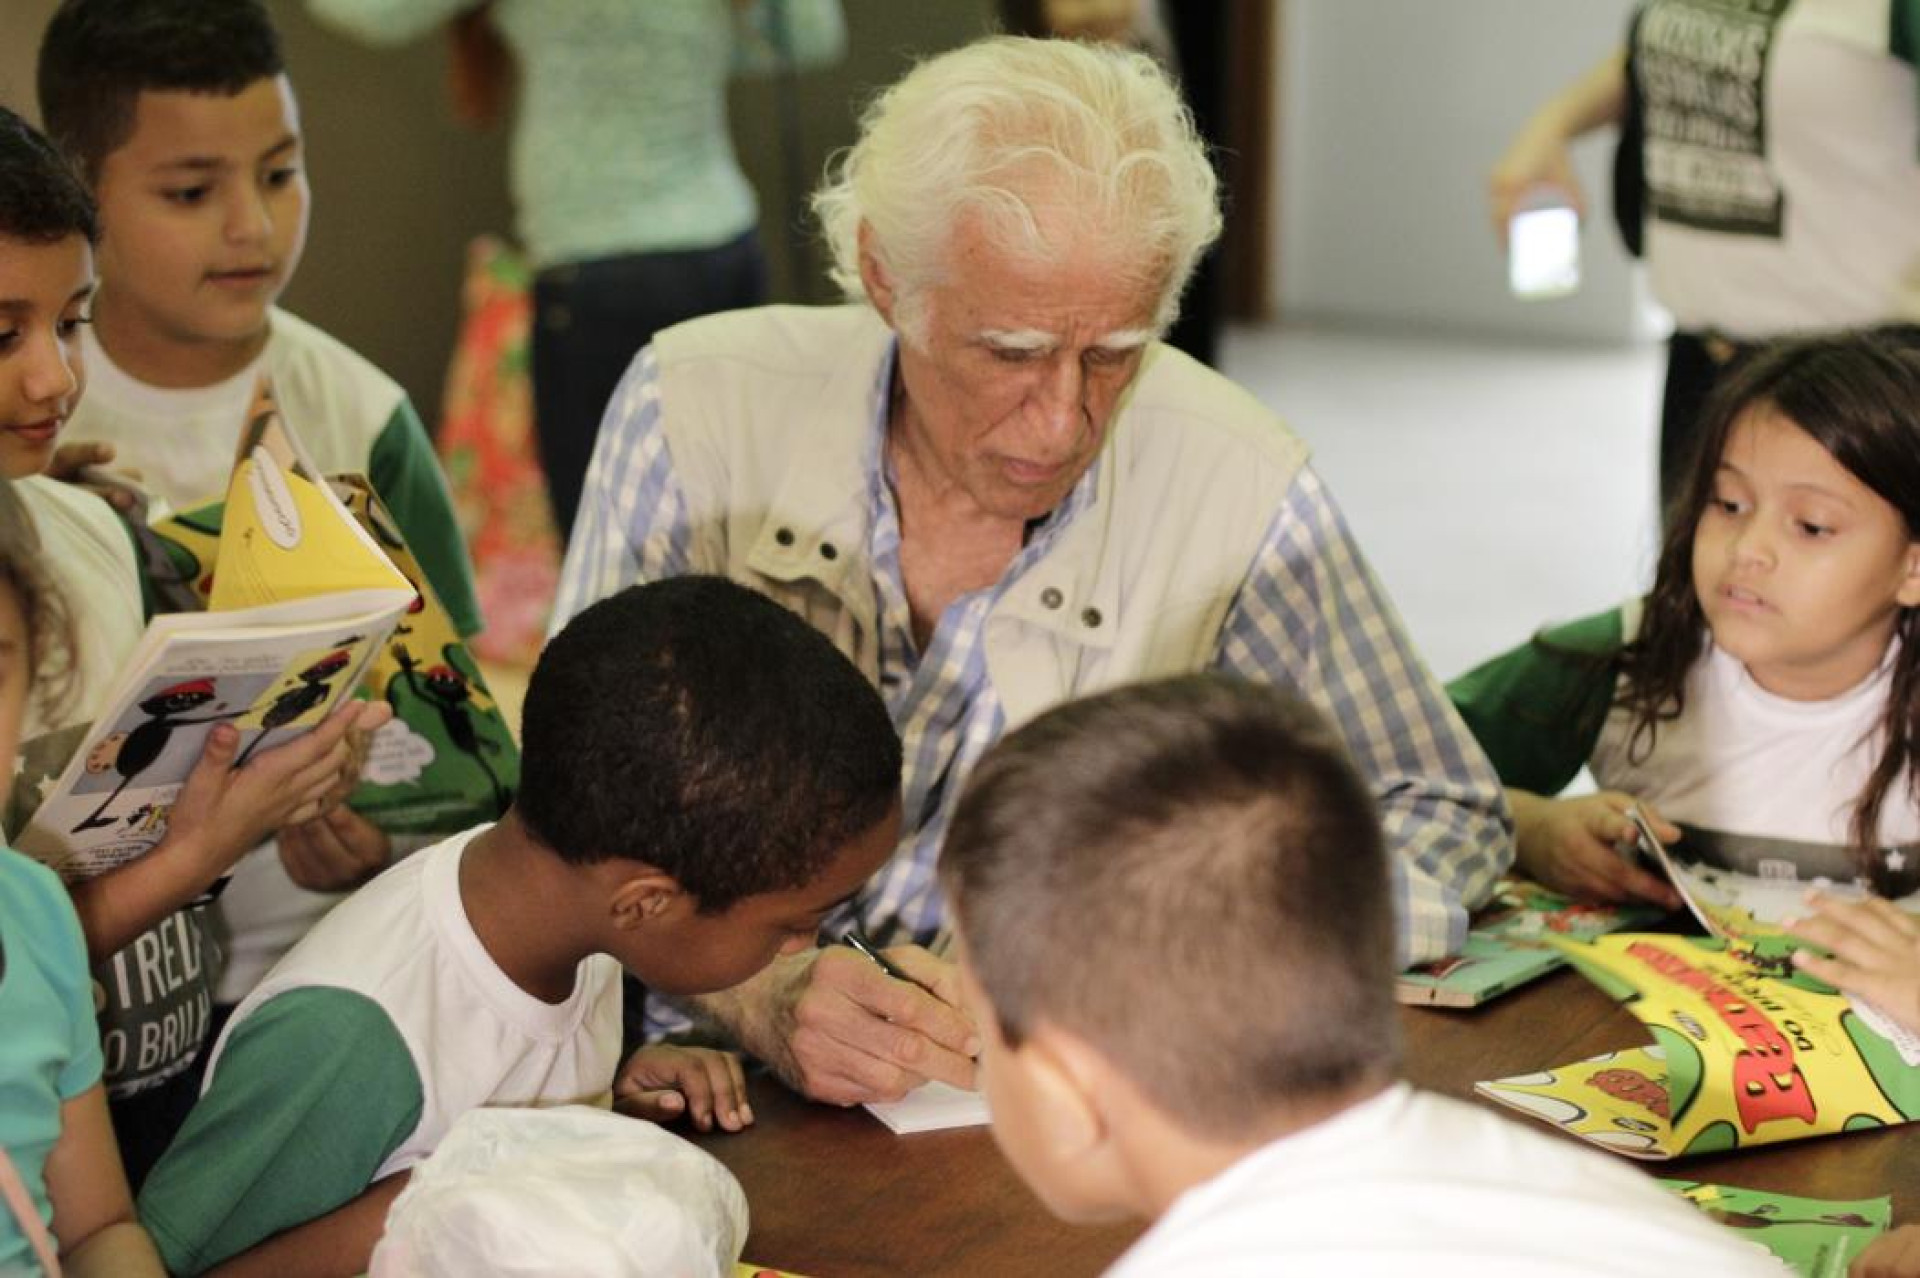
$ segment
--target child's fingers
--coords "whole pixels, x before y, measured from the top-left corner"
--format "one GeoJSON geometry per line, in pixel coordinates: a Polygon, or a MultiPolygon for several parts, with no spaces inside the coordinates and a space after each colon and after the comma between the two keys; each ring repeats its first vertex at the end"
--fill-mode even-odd
{"type": "Polygon", "coordinates": [[[1809,950],[1801,949],[1793,952],[1792,962],[1815,977],[1853,997],[1884,1006],[1899,1006],[1906,983],[1896,971],[1864,965],[1841,957],[1826,957],[1809,950]]]}
{"type": "Polygon", "coordinates": [[[699,1131],[708,1131],[725,1116],[718,1089],[724,1086],[725,1070],[715,1053],[694,1050],[673,1062],[675,1079],[686,1102],[686,1111],[699,1131]]]}
{"type": "Polygon", "coordinates": [[[1562,874],[1576,896],[1608,903],[1619,903],[1641,899],[1664,900],[1671,888],[1619,856],[1614,842],[1583,830],[1571,835],[1562,862],[1562,874]]]}
{"type": "Polygon", "coordinates": [[[700,1062],[704,1069],[709,1089],[712,1118],[725,1131],[738,1131],[751,1119],[743,1119],[741,1111],[745,1108],[744,1077],[728,1052],[702,1052],[700,1062]]]}
{"type": "MultiPolygon", "coordinates": [[[[316,805],[316,813],[328,806],[333,799],[345,762],[344,745],[337,745],[331,751],[289,776],[274,782],[272,791],[295,808],[316,805]]],[[[283,824],[293,818],[283,818],[283,824]]]]}
{"type": "Polygon", "coordinates": [[[685,1111],[685,1100],[677,1090],[644,1088],[634,1085],[623,1085],[616,1093],[617,1108],[628,1115],[658,1123],[666,1123],[678,1119],[685,1111]]]}
{"type": "Polygon", "coordinates": [[[734,1101],[734,1107],[740,1128],[754,1123],[754,1115],[749,1101],[744,1067],[739,1054],[728,1052],[722,1054],[727,1068],[734,1101]]]}
{"type": "Polygon", "coordinates": [[[304,823],[290,824],[276,835],[278,854],[290,880],[297,884],[314,881],[317,876],[307,831],[309,827],[304,823]]]}
{"type": "Polygon", "coordinates": [[[218,723],[208,734],[199,759],[190,773],[188,784],[203,772],[215,774],[226,774],[238,752],[241,734],[229,723],[218,723]]]}
{"type": "Polygon", "coordinates": [[[1872,952],[1896,955],[1920,945],[1920,929],[1908,915],[1877,897],[1853,902],[1813,894],[1815,913],[1790,924],[1794,934],[1859,961],[1872,952]]]}
{"type": "Polygon", "coordinates": [[[1854,904],[1854,909],[1861,918],[1871,921],[1871,926],[1890,943],[1911,945],[1920,942],[1920,919],[1882,897],[1870,896],[1854,904]]]}

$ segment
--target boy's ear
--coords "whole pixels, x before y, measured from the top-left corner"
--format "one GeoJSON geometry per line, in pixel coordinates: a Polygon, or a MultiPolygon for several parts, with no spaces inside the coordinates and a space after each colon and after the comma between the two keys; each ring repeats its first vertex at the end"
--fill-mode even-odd
{"type": "Polygon", "coordinates": [[[1104,1103],[1111,1069],[1101,1055],[1077,1036],[1043,1022],[1029,1033],[1017,1053],[1038,1103],[1033,1111],[1052,1164],[1072,1170],[1076,1181],[1085,1186],[1105,1180],[1114,1152],[1111,1117],[1104,1103]]]}
{"type": "Polygon", "coordinates": [[[619,876],[614,882],[608,908],[617,930],[632,931],[651,924],[668,921],[687,912],[692,906],[692,898],[671,874],[652,866],[630,862],[614,862],[620,866],[619,876]]]}
{"type": "Polygon", "coordinates": [[[858,230],[858,256],[860,276],[869,300],[884,321],[893,326],[897,297],[894,283],[888,270],[878,257],[870,225],[863,221],[858,230]]]}

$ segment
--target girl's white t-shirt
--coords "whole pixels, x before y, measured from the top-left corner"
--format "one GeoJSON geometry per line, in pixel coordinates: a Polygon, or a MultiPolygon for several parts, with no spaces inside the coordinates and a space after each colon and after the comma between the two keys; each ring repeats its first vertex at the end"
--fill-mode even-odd
{"type": "MultiPolygon", "coordinates": [[[[1894,648],[1868,678],[1835,698],[1811,702],[1784,699],[1758,686],[1740,661],[1712,643],[1687,677],[1682,716],[1659,724],[1652,750],[1636,761],[1631,752],[1631,718],[1619,707],[1610,714],[1589,761],[1599,786],[1636,795],[1686,831],[1690,854],[1765,877],[1850,882],[1856,877],[1850,831],[1854,807],[1883,748],[1881,725],[1892,678],[1894,648]]],[[[1899,871],[1920,839],[1920,804],[1910,787],[1898,781],[1882,811],[1879,843],[1899,871]]]]}

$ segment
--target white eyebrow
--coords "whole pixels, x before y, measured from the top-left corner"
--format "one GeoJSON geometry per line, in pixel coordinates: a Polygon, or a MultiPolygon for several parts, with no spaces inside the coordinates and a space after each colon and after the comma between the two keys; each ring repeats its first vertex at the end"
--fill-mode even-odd
{"type": "Polygon", "coordinates": [[[1115,351],[1130,351],[1142,347],[1158,338],[1158,331],[1148,328],[1136,328],[1115,331],[1107,334],[1095,344],[1099,348],[1115,351]]]}
{"type": "Polygon", "coordinates": [[[1060,339],[1057,334],[1035,329],[1005,330],[995,329],[983,329],[979,335],[980,340],[999,349],[1030,352],[1046,351],[1057,347],[1060,339]]]}
{"type": "MultiPolygon", "coordinates": [[[[1009,330],[985,329],[979,333],[980,341],[1000,349],[1027,352],[1041,352],[1050,351],[1058,347],[1061,339],[1057,334],[1042,330],[1030,329],[1009,330]]],[[[1130,351],[1145,346],[1159,335],[1155,330],[1146,328],[1120,329],[1106,334],[1091,345],[1095,348],[1118,352],[1130,351]]]]}

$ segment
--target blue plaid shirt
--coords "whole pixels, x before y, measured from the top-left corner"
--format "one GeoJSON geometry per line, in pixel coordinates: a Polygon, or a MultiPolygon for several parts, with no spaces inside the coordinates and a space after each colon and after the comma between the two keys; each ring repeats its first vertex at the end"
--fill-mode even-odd
{"type": "MultiPolygon", "coordinates": [[[[1402,963],[1424,961],[1457,951],[1465,940],[1467,906],[1483,901],[1512,857],[1510,826],[1498,781],[1438,685],[1421,662],[1327,491],[1311,468],[1303,468],[1274,518],[1221,631],[1212,668],[1290,688],[1329,714],[1381,802],[1393,873],[1402,963]]],[[[883,455],[893,360],[886,360],[874,384],[867,455],[870,573],[880,631],[879,683],[904,747],[904,832],[899,851],[825,930],[835,935],[856,920],[882,943],[933,940],[944,918],[934,865],[952,807],[972,766],[1005,729],[1005,711],[987,674],[983,636],[986,619],[1001,596],[1042,558],[1094,496],[1099,460],[1057,509],[1037,525],[999,582],[950,602],[923,653],[915,641],[900,566],[900,523],[883,455]]],[[[650,348],[638,358],[613,398],[599,436],[556,605],[554,628],[589,604],[631,583],[725,567],[693,562],[687,506],[665,438],[657,368],[650,348]]],[[[649,1031],[661,1032],[686,1025],[662,1006],[649,1006],[649,1031]]]]}

